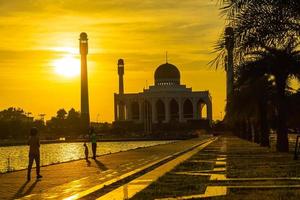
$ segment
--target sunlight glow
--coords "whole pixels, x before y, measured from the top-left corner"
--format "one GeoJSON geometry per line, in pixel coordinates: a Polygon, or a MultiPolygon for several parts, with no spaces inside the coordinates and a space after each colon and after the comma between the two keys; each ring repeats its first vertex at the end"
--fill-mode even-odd
{"type": "Polygon", "coordinates": [[[71,55],[68,55],[64,57],[56,60],[54,61],[53,62],[54,69],[56,74],[66,77],[70,77],[69,78],[78,76],[80,73],[80,60],[71,55]]]}
{"type": "Polygon", "coordinates": [[[55,47],[48,49],[53,51],[64,52],[74,54],[79,53],[79,52],[78,48],[73,47],[69,47],[64,46],[60,47],[55,47]]]}

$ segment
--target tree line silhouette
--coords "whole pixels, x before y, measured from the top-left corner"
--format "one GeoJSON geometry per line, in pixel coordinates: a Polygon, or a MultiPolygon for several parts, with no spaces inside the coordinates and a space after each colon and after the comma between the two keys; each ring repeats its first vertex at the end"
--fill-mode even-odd
{"type": "MultiPolygon", "coordinates": [[[[40,118],[36,119],[29,115],[32,113],[26,112],[20,108],[11,107],[0,111],[0,139],[8,139],[8,142],[3,143],[9,145],[17,143],[27,140],[31,128],[36,127],[39,131],[41,140],[56,140],[62,137],[69,141],[74,141],[78,139],[87,139],[89,136],[82,134],[80,112],[72,108],[68,112],[64,109],[59,109],[55,115],[45,122],[44,119],[40,118]]],[[[162,124],[157,125],[152,133],[146,134],[144,132],[144,128],[143,124],[136,124],[132,122],[115,123],[111,124],[106,122],[102,123],[92,122],[90,125],[97,134],[97,135],[103,139],[181,139],[195,137],[198,135],[192,130],[200,129],[194,124],[178,124],[176,121],[166,125],[162,124]]],[[[206,123],[202,123],[204,128],[206,123]]]]}
{"type": "MultiPolygon", "coordinates": [[[[227,24],[234,29],[234,91],[232,97],[227,101],[225,121],[235,132],[239,136],[247,139],[251,139],[251,132],[254,132],[255,142],[259,143],[263,146],[269,146],[269,138],[270,128],[275,128],[277,135],[277,151],[289,151],[288,132],[288,128],[295,126],[299,129],[299,101],[299,90],[294,90],[291,86],[292,79],[299,81],[300,77],[300,53],[299,49],[300,35],[300,0],[223,0],[221,3],[221,12],[226,18],[227,24]]],[[[226,56],[225,45],[225,37],[221,36],[217,43],[216,50],[219,51],[219,56],[212,62],[218,66],[224,66],[224,61],[226,56]]]]}
{"type": "MultiPolygon", "coordinates": [[[[0,139],[7,139],[22,140],[28,138],[29,131],[32,126],[38,128],[41,135],[44,139],[55,139],[59,137],[73,137],[77,138],[81,136],[80,127],[80,112],[72,108],[68,112],[64,109],[59,109],[56,114],[56,116],[51,117],[51,119],[45,122],[44,119],[35,119],[29,115],[30,113],[24,111],[24,109],[11,107],[0,111],[0,139]]],[[[105,131],[109,129],[110,125],[107,123],[101,123],[100,129],[105,131]]],[[[99,123],[97,129],[99,132],[99,123]]]]}

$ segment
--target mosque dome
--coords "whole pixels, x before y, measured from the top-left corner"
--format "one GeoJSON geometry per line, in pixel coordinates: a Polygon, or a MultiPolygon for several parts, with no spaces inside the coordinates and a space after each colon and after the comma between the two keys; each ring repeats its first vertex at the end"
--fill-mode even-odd
{"type": "Polygon", "coordinates": [[[156,70],[154,75],[155,81],[155,85],[179,85],[180,83],[180,73],[178,69],[175,65],[168,63],[167,63],[160,65],[156,70]]]}

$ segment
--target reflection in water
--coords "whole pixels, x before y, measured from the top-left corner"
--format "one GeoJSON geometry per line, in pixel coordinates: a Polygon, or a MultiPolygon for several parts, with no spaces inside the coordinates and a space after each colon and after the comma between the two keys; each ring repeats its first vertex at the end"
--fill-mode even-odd
{"type": "MultiPolygon", "coordinates": [[[[84,152],[84,148],[83,143],[58,143],[54,144],[42,144],[40,148],[41,154],[41,166],[49,165],[51,164],[63,162],[85,158],[84,152]]],[[[28,154],[29,146],[11,146],[9,147],[0,147],[0,171],[1,173],[15,170],[26,169],[28,164],[28,154]]],[[[97,144],[97,155],[101,155],[123,151],[124,151],[141,147],[145,147],[152,146],[160,144],[164,144],[174,142],[172,141],[132,141],[128,142],[101,142],[97,144]]],[[[89,142],[88,147],[90,157],[92,154],[91,149],[91,145],[89,142]]],[[[99,162],[99,168],[103,167],[99,162]]]]}

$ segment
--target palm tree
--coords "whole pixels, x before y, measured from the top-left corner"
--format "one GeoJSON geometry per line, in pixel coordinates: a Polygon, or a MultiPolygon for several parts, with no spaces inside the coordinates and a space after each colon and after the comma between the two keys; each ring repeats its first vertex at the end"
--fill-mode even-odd
{"type": "Polygon", "coordinates": [[[241,100],[244,104],[241,108],[244,110],[251,110],[252,112],[251,118],[258,122],[260,131],[260,137],[254,139],[257,141],[263,146],[269,146],[269,128],[268,115],[272,113],[271,111],[274,109],[270,104],[274,103],[275,85],[274,80],[269,74],[262,73],[261,68],[255,61],[250,60],[250,61],[244,63],[239,66],[238,67],[236,84],[235,86],[238,91],[236,94],[242,96],[241,100]]]}
{"type": "Polygon", "coordinates": [[[300,2],[297,0],[221,0],[220,2],[222,6],[221,9],[222,13],[230,20],[232,20],[236,14],[241,12],[243,10],[253,6],[254,5],[263,6],[267,5],[269,6],[284,7],[288,9],[290,14],[289,16],[293,18],[297,18],[297,15],[299,18],[300,12],[299,14],[300,6],[300,2]]]}
{"type": "MultiPolygon", "coordinates": [[[[240,66],[244,63],[251,61],[253,65],[260,69],[262,74],[258,78],[265,74],[274,77],[276,92],[276,106],[278,122],[277,133],[278,134],[277,147],[278,151],[288,151],[288,143],[286,121],[287,121],[286,104],[286,90],[288,85],[287,81],[292,76],[299,78],[299,51],[296,50],[300,39],[299,35],[300,31],[300,1],[294,0],[224,0],[222,10],[229,21],[229,25],[234,27],[235,47],[235,67],[240,66]]],[[[214,62],[218,66],[224,59],[225,53],[224,49],[225,45],[223,36],[217,43],[217,49],[221,52],[214,62]]]]}
{"type": "MultiPolygon", "coordinates": [[[[257,130],[254,134],[254,141],[261,144],[263,146],[269,146],[269,137],[268,118],[267,118],[269,110],[268,109],[268,104],[271,98],[269,94],[271,94],[273,86],[267,76],[262,76],[264,77],[253,79],[244,79],[246,80],[239,79],[238,81],[239,83],[235,85],[235,92],[232,99],[232,105],[227,107],[227,112],[228,114],[226,119],[231,125],[235,125],[242,126],[238,131],[243,131],[238,135],[244,139],[251,140],[252,138],[252,128],[257,130]]],[[[250,72],[243,72],[245,76],[250,72]]]]}
{"type": "Polygon", "coordinates": [[[288,95],[288,108],[289,114],[288,123],[289,127],[296,129],[298,129],[297,130],[299,134],[300,128],[300,119],[299,115],[300,111],[300,103],[299,105],[300,99],[300,90],[299,88],[297,92],[293,91],[288,95]]]}
{"type": "MultiPolygon", "coordinates": [[[[276,45],[283,43],[287,43],[290,37],[295,37],[299,42],[300,28],[300,0],[221,0],[222,5],[221,12],[226,16],[227,26],[230,26],[234,28],[235,52],[235,63],[238,64],[243,61],[243,58],[254,49],[260,48],[263,45],[269,46],[276,45]]],[[[220,65],[224,65],[223,63],[225,55],[225,39],[223,33],[217,42],[215,49],[220,52],[216,59],[212,61],[212,64],[220,65]]]]}
{"type": "MultiPolygon", "coordinates": [[[[289,42],[286,46],[282,48],[270,47],[264,47],[259,50],[255,51],[248,55],[248,59],[249,59],[253,69],[257,72],[252,78],[258,77],[257,78],[267,75],[274,77],[274,80],[276,92],[276,99],[277,121],[277,150],[282,151],[288,151],[288,139],[286,121],[287,123],[287,113],[286,90],[288,87],[288,81],[290,77],[300,78],[300,51],[297,50],[298,45],[293,42],[289,42]]],[[[248,75],[251,76],[251,74],[248,75]]]]}

